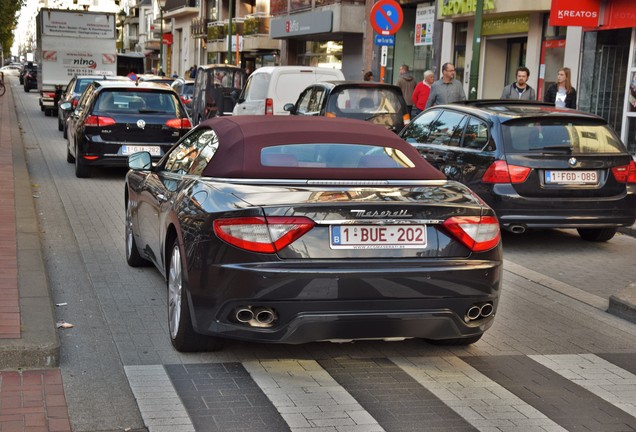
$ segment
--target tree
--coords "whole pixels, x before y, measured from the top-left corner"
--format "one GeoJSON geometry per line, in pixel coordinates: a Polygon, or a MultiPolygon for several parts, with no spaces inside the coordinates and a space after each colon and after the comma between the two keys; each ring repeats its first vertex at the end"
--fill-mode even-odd
{"type": "Polygon", "coordinates": [[[11,48],[13,44],[14,36],[14,32],[17,25],[17,15],[24,4],[26,0],[0,0],[0,45],[4,58],[9,57],[11,52],[11,48]]]}

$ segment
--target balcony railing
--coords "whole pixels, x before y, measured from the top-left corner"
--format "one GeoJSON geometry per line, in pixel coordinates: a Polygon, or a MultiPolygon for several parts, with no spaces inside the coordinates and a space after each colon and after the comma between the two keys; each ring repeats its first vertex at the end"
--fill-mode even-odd
{"type": "MultiPolygon", "coordinates": [[[[228,33],[228,24],[227,19],[223,21],[216,21],[208,23],[207,32],[207,38],[208,42],[212,42],[222,40],[224,40],[228,33]]],[[[232,30],[230,34],[234,35],[237,33],[242,35],[244,31],[244,18],[238,17],[232,20],[232,30]]]]}
{"type": "Polygon", "coordinates": [[[191,36],[194,38],[203,38],[207,37],[208,29],[207,31],[209,20],[202,18],[193,18],[191,22],[191,36]]]}
{"type": "Polygon", "coordinates": [[[243,36],[256,36],[269,35],[270,21],[270,17],[262,15],[249,15],[244,17],[243,32],[243,36]]]}
{"type": "MultiPolygon", "coordinates": [[[[305,11],[311,9],[311,0],[291,0],[291,5],[288,9],[288,0],[270,0],[270,12],[272,16],[276,16],[285,15],[289,13],[293,13],[305,11]]],[[[334,4],[349,4],[364,5],[366,1],[362,0],[315,0],[315,7],[317,8],[334,4]]]]}

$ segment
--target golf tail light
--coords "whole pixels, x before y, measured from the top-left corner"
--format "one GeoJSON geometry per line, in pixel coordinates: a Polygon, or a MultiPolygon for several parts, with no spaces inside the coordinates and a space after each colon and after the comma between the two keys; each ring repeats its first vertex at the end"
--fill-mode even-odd
{"type": "Polygon", "coordinates": [[[84,122],[85,127],[86,126],[99,126],[97,127],[106,126],[110,126],[116,124],[116,122],[113,118],[102,116],[101,116],[89,115],[84,122]]]}
{"type": "Polygon", "coordinates": [[[617,182],[622,183],[628,183],[632,184],[636,183],[636,162],[632,160],[628,165],[620,166],[612,168],[612,172],[617,182]]]}
{"type": "Polygon", "coordinates": [[[214,221],[214,232],[219,238],[236,247],[253,252],[264,253],[274,253],[283,249],[313,228],[315,224],[312,220],[304,217],[244,217],[240,218],[219,219],[214,221]]]}
{"type": "Polygon", "coordinates": [[[190,122],[187,118],[174,118],[176,119],[171,119],[167,121],[166,122],[166,126],[177,129],[190,129],[192,126],[190,122]]]}
{"type": "Polygon", "coordinates": [[[266,98],[265,103],[265,115],[273,115],[274,111],[273,104],[273,99],[269,98],[266,98]]]}
{"type": "Polygon", "coordinates": [[[499,222],[495,216],[459,216],[453,217],[446,220],[443,225],[449,233],[467,247],[473,252],[481,252],[489,250],[497,246],[500,240],[500,235],[499,222]]]}
{"type": "Polygon", "coordinates": [[[483,183],[523,183],[527,178],[531,171],[531,168],[507,164],[507,161],[499,160],[491,164],[487,169],[482,178],[483,183]]]}

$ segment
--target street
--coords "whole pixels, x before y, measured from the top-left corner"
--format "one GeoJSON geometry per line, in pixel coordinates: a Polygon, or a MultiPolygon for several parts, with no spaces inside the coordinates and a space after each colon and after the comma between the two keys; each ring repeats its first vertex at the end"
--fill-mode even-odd
{"type": "Polygon", "coordinates": [[[584,242],[573,230],[546,230],[517,235],[504,233],[504,288],[495,324],[478,343],[468,347],[439,347],[416,340],[393,342],[367,341],[340,344],[266,345],[229,341],[221,351],[183,355],[172,348],[168,335],[165,281],[154,267],[131,269],[125,262],[123,184],[125,169],[94,169],[92,179],[78,179],[66,158],[66,141],[57,129],[57,117],[45,117],[39,108],[37,92],[23,93],[15,77],[11,79],[41,230],[45,261],[57,318],[74,326],[58,330],[61,343],[61,372],[73,431],[109,431],[132,430],[169,431],[449,431],[554,431],[559,430],[636,431],[636,325],[606,313],[609,296],[636,281],[635,238],[620,234],[607,243],[584,242]]]}

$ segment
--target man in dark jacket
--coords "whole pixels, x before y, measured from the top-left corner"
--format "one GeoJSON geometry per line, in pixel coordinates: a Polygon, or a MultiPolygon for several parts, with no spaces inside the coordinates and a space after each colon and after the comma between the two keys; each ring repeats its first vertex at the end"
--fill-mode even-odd
{"type": "Polygon", "coordinates": [[[519,67],[516,72],[516,82],[513,83],[505,87],[502,92],[501,99],[526,100],[536,100],[536,91],[529,85],[527,83],[530,73],[529,69],[525,67],[519,67]]]}
{"type": "Polygon", "coordinates": [[[399,70],[400,74],[399,78],[396,83],[398,87],[402,90],[403,96],[407,105],[408,109],[407,113],[410,113],[413,105],[412,96],[414,90],[417,82],[414,79],[413,75],[410,73],[408,65],[402,65],[399,70]]]}

